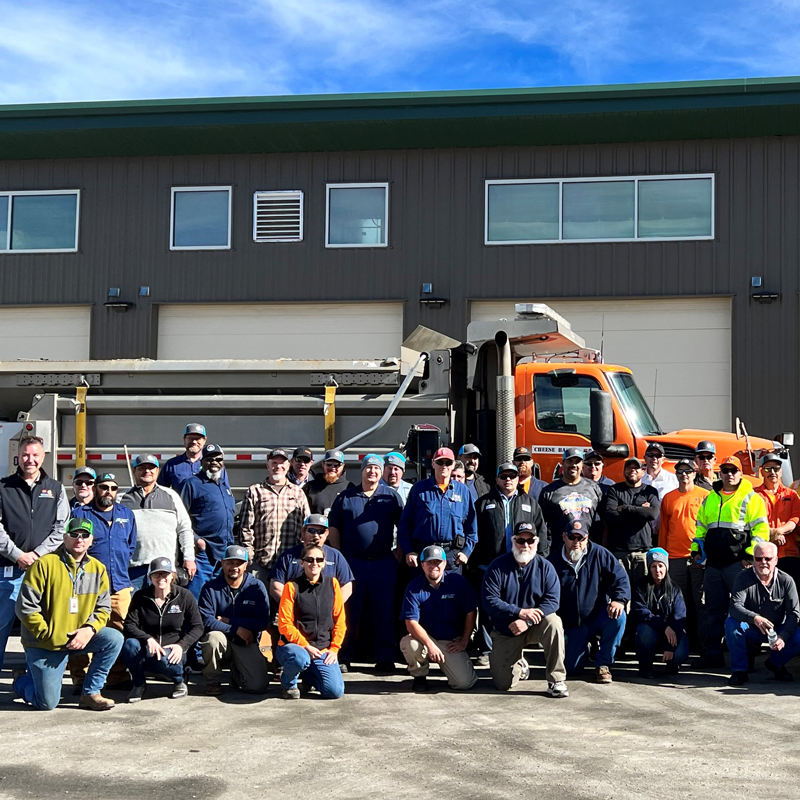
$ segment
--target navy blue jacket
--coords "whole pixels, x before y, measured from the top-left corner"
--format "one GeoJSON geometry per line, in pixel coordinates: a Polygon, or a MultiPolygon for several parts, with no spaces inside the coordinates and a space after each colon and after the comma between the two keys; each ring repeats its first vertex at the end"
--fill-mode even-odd
{"type": "Polygon", "coordinates": [[[488,614],[495,629],[504,635],[511,635],[508,626],[519,618],[519,613],[522,608],[539,608],[545,616],[558,611],[560,599],[560,586],[556,572],[551,563],[541,556],[536,556],[526,565],[521,565],[516,562],[513,553],[507,553],[494,560],[488,567],[482,583],[482,606],[488,614]]]}
{"type": "Polygon", "coordinates": [[[576,574],[574,566],[565,558],[563,546],[559,547],[551,553],[548,559],[556,571],[561,587],[561,596],[559,614],[566,629],[588,624],[597,613],[606,613],[606,607],[611,600],[626,604],[631,598],[630,583],[626,572],[610,551],[600,545],[589,542],[576,574]]]}
{"type": "Polygon", "coordinates": [[[207,582],[201,590],[198,605],[205,632],[218,631],[233,637],[240,626],[251,631],[256,635],[270,625],[269,607],[266,588],[262,582],[250,573],[245,573],[243,581],[235,597],[222,574],[207,582]],[[225,623],[217,619],[218,616],[227,617],[231,622],[225,623]]]}
{"type": "Polygon", "coordinates": [[[93,542],[88,554],[99,560],[106,567],[109,577],[112,594],[132,586],[128,573],[129,564],[136,546],[137,536],[135,517],[130,509],[116,501],[108,511],[103,511],[97,508],[94,503],[72,509],[72,518],[89,519],[93,526],[93,542]]]}
{"type": "Polygon", "coordinates": [[[474,503],[466,485],[451,480],[444,494],[436,483],[435,476],[413,484],[410,491],[398,525],[398,543],[404,554],[413,552],[418,553],[426,546],[436,543],[453,543],[458,536],[465,536],[465,546],[459,549],[468,557],[477,543],[477,525],[474,503]]]}
{"type": "Polygon", "coordinates": [[[233,543],[233,532],[235,500],[225,478],[218,483],[209,479],[203,471],[186,481],[181,492],[181,498],[191,518],[196,540],[201,537],[207,544],[206,554],[212,565],[221,560],[228,545],[233,543]]]}
{"type": "MultiPolygon", "coordinates": [[[[657,599],[652,607],[648,606],[647,599],[647,588],[648,578],[641,580],[632,597],[631,617],[636,624],[646,623],[659,633],[664,633],[667,627],[671,627],[679,640],[685,629],[686,619],[686,608],[682,593],[679,587],[672,583],[672,590],[669,596],[663,594],[657,599]]],[[[670,647],[667,642],[664,648],[675,651],[675,647],[670,647]]]]}
{"type": "MultiPolygon", "coordinates": [[[[168,460],[162,467],[157,480],[158,484],[172,489],[180,495],[186,482],[201,471],[201,459],[191,462],[184,452],[183,453],[168,460]]],[[[227,473],[225,473],[220,482],[230,489],[227,473]]]]}

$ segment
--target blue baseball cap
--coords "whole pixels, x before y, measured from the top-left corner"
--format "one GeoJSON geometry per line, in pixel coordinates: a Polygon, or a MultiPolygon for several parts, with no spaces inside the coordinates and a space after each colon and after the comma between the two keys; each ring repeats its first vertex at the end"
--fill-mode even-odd
{"type": "Polygon", "coordinates": [[[458,456],[464,455],[468,455],[472,454],[480,456],[481,452],[477,446],[477,445],[470,443],[462,445],[458,452],[458,456]]]}
{"type": "Polygon", "coordinates": [[[384,462],[383,458],[376,454],[367,454],[362,461],[361,468],[362,472],[366,467],[371,466],[377,466],[383,470],[384,462]]]}
{"type": "Polygon", "coordinates": [[[420,562],[422,563],[433,560],[446,561],[447,559],[445,552],[439,545],[429,545],[423,549],[420,555],[420,562]]]}
{"type": "Polygon", "coordinates": [[[303,525],[304,528],[308,526],[319,526],[327,529],[329,526],[328,518],[322,514],[311,514],[305,518],[303,525]]]}
{"type": "Polygon", "coordinates": [[[73,476],[73,481],[80,475],[88,475],[94,480],[96,480],[96,473],[94,469],[90,467],[86,466],[76,467],[73,476]]]}
{"type": "Polygon", "coordinates": [[[238,560],[246,562],[249,560],[247,548],[237,545],[229,545],[226,549],[222,560],[238,560]]]}
{"type": "Polygon", "coordinates": [[[184,432],[184,436],[191,434],[199,435],[203,437],[207,437],[206,429],[204,425],[197,423],[190,423],[185,426],[184,432]]]}
{"type": "Polygon", "coordinates": [[[150,454],[141,454],[134,457],[132,465],[134,469],[142,465],[152,465],[159,467],[159,462],[157,456],[150,454]]]}

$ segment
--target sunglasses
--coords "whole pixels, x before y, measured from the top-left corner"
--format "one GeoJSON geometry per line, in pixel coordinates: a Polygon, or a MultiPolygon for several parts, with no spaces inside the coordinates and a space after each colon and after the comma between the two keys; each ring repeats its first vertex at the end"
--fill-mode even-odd
{"type": "Polygon", "coordinates": [[[677,469],[679,470],[675,470],[675,474],[678,475],[685,475],[692,474],[696,471],[692,470],[686,469],[677,469]]]}
{"type": "Polygon", "coordinates": [[[221,464],[225,461],[223,457],[216,457],[214,458],[210,458],[204,459],[209,463],[217,463],[221,464]]]}
{"type": "Polygon", "coordinates": [[[586,537],[579,534],[568,534],[567,537],[569,541],[577,542],[578,541],[583,541],[586,537]]]}
{"type": "Polygon", "coordinates": [[[343,464],[337,461],[327,461],[323,463],[324,468],[332,469],[341,467],[343,464]]]}
{"type": "Polygon", "coordinates": [[[658,452],[646,452],[645,455],[646,458],[663,458],[665,457],[662,453],[658,452]]]}
{"type": "Polygon", "coordinates": [[[315,527],[317,528],[308,527],[304,530],[310,534],[321,536],[328,532],[328,528],[323,528],[315,527]]]}
{"type": "Polygon", "coordinates": [[[599,467],[603,466],[603,462],[595,461],[584,461],[585,465],[592,468],[599,467]]]}
{"type": "Polygon", "coordinates": [[[531,457],[527,456],[521,456],[513,459],[514,462],[525,462],[530,461],[533,459],[531,457]]]}
{"type": "Polygon", "coordinates": [[[714,454],[697,454],[696,457],[699,460],[707,461],[711,460],[715,458],[714,454]]]}
{"type": "Polygon", "coordinates": [[[771,561],[774,557],[755,557],[754,555],[754,561],[758,561],[767,562],[771,561]]]}
{"type": "Polygon", "coordinates": [[[97,486],[99,491],[104,492],[109,492],[114,493],[118,492],[118,486],[114,485],[105,484],[101,484],[97,486]]]}
{"type": "Polygon", "coordinates": [[[87,532],[83,531],[72,531],[67,533],[68,536],[73,539],[81,539],[85,540],[92,537],[92,533],[87,532]]]}
{"type": "Polygon", "coordinates": [[[452,466],[454,463],[454,461],[447,459],[441,459],[434,462],[434,463],[440,466],[452,466]]]}
{"type": "Polygon", "coordinates": [[[761,468],[763,472],[771,472],[776,473],[780,471],[782,467],[776,466],[765,466],[761,468]]]}
{"type": "Polygon", "coordinates": [[[293,460],[298,463],[308,464],[311,463],[311,459],[307,457],[295,457],[293,460]]]}
{"type": "Polygon", "coordinates": [[[733,475],[739,472],[738,468],[732,467],[734,468],[721,468],[720,471],[723,474],[729,475],[733,475]]]}
{"type": "Polygon", "coordinates": [[[532,546],[535,540],[534,538],[522,537],[514,537],[514,540],[517,544],[525,546],[532,546]]]}
{"type": "Polygon", "coordinates": [[[504,473],[497,476],[502,480],[510,480],[515,479],[519,476],[515,473],[504,473]]]}
{"type": "Polygon", "coordinates": [[[73,484],[77,486],[93,486],[95,482],[94,481],[84,480],[75,480],[74,479],[73,484]]]}
{"type": "Polygon", "coordinates": [[[302,559],[303,562],[307,564],[321,564],[325,563],[325,557],[307,557],[302,559]]]}

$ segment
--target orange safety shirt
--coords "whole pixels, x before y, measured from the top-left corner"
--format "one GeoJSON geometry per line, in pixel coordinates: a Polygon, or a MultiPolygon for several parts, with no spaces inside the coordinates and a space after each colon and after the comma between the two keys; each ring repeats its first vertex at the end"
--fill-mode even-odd
{"type": "MultiPolygon", "coordinates": [[[[780,527],[788,522],[800,523],[800,498],[795,491],[779,483],[775,492],[771,492],[763,484],[754,490],[761,495],[768,512],[768,523],[770,528],[780,527]]],[[[800,557],[800,549],[798,549],[798,530],[796,529],[786,534],[786,544],[778,546],[778,557],[800,557]]]]}
{"type": "Polygon", "coordinates": [[[668,552],[670,558],[689,558],[691,544],[696,535],[696,521],[699,509],[709,492],[702,488],[695,486],[690,492],[682,493],[677,489],[668,492],[662,500],[660,508],[660,527],[658,544],[668,552]]]}

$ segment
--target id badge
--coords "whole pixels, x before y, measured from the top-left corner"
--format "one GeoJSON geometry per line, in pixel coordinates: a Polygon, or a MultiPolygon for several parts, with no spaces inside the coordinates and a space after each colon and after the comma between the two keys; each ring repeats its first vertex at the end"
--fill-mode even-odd
{"type": "Polygon", "coordinates": [[[71,597],[69,604],[69,614],[78,614],[78,597],[71,597]]]}
{"type": "Polygon", "coordinates": [[[6,578],[13,578],[14,569],[13,566],[5,566],[3,572],[3,577],[6,578]]]}

